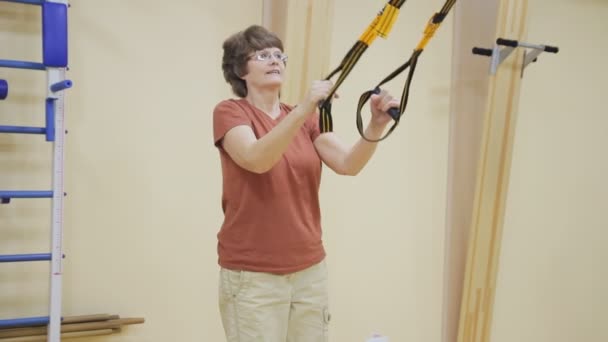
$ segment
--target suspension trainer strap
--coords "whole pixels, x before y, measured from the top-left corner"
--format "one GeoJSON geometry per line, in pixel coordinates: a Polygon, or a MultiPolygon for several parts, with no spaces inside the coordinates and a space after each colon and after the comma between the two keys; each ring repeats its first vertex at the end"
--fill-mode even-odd
{"type": "Polygon", "coordinates": [[[433,37],[435,33],[449,12],[456,2],[456,0],[447,0],[440,11],[434,14],[428,22],[422,38],[414,50],[409,60],[394,71],[385,78],[372,90],[364,92],[359,99],[356,122],[359,133],[363,139],[372,142],[376,142],[384,140],[394,131],[406,109],[411,85],[418,60],[421,54],[428,43],[433,37]],[[393,118],[394,123],[386,134],[382,137],[378,139],[369,139],[364,135],[361,111],[363,107],[371,97],[372,94],[379,94],[381,86],[390,81],[408,68],[409,70],[402,93],[399,108],[391,108],[387,113],[393,118]]]}
{"type": "Polygon", "coordinates": [[[338,89],[366,50],[378,36],[386,38],[390,32],[398,16],[400,8],[407,0],[390,0],[377,15],[360,37],[347,53],[338,67],[331,72],[324,80],[329,80],[338,73],[340,73],[330,92],[327,97],[319,106],[320,113],[319,126],[322,133],[333,131],[333,123],[331,113],[331,100],[338,89]]]}

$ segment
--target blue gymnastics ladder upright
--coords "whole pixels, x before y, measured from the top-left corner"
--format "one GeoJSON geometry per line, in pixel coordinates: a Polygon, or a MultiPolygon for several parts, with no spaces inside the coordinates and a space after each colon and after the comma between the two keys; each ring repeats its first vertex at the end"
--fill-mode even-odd
{"type": "MultiPolygon", "coordinates": [[[[63,209],[64,187],[63,183],[64,153],[64,90],[71,87],[71,81],[65,79],[68,57],[67,38],[67,17],[68,5],[67,0],[0,0],[1,1],[40,6],[42,15],[42,41],[43,63],[0,59],[0,68],[12,68],[47,71],[47,85],[45,105],[45,127],[0,126],[0,133],[27,134],[36,134],[45,135],[47,141],[53,143],[53,166],[52,189],[47,191],[0,191],[1,204],[7,204],[13,199],[48,198],[52,199],[51,226],[51,253],[40,254],[0,255],[0,262],[18,262],[51,261],[50,278],[49,315],[44,317],[35,317],[0,320],[0,328],[11,328],[48,325],[47,342],[57,342],[61,340],[62,282],[62,261],[63,209]]],[[[0,100],[8,96],[8,83],[4,80],[0,80],[0,100]]]]}

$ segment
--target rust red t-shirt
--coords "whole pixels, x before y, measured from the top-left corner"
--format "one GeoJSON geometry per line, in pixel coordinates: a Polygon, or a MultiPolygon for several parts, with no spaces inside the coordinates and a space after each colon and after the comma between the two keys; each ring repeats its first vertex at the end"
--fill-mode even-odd
{"type": "Polygon", "coordinates": [[[266,173],[258,174],[246,170],[237,165],[222,148],[222,139],[230,129],[240,125],[250,126],[258,139],[273,129],[292,110],[290,106],[281,103],[281,113],[275,120],[244,99],[231,99],[223,101],[216,106],[213,113],[214,141],[220,152],[223,182],[222,207],[225,217],[218,235],[218,247],[219,263],[223,268],[283,274],[298,271],[320,262],[325,256],[322,240],[320,209],[318,194],[321,175],[321,161],[312,142],[321,134],[315,117],[305,121],[278,163],[266,173]]]}

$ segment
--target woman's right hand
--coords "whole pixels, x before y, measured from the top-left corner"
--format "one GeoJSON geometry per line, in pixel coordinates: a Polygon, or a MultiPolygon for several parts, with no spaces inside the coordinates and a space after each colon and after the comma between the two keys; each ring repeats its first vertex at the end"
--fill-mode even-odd
{"type": "Polygon", "coordinates": [[[307,112],[311,115],[316,112],[316,110],[320,102],[326,99],[330,92],[333,86],[333,82],[328,80],[315,80],[312,84],[305,98],[304,103],[307,109],[307,112]]]}

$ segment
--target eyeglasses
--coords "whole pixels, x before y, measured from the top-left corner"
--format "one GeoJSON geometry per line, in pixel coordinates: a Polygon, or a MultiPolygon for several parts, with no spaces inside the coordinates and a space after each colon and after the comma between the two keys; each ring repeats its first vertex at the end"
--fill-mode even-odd
{"type": "Polygon", "coordinates": [[[260,61],[268,61],[272,58],[274,58],[284,63],[288,60],[288,56],[285,54],[279,51],[274,52],[264,51],[256,51],[254,55],[250,58],[260,61]]]}

